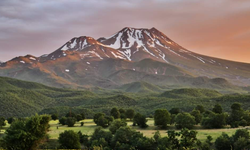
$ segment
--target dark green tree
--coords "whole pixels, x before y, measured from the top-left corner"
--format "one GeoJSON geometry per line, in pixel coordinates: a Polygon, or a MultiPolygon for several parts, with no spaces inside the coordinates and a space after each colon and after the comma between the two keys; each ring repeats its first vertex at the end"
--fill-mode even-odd
{"type": "Polygon", "coordinates": [[[239,137],[239,138],[235,143],[234,141],[233,147],[234,145],[234,150],[244,150],[247,149],[245,150],[249,149],[249,143],[249,139],[247,139],[244,137],[239,137]],[[248,145],[248,148],[245,147],[247,147],[248,145]]]}
{"type": "Polygon", "coordinates": [[[120,118],[120,114],[119,110],[115,107],[111,109],[110,114],[110,115],[114,117],[114,119],[116,119],[120,118]]]}
{"type": "Polygon", "coordinates": [[[238,127],[243,119],[244,114],[244,110],[241,108],[241,104],[239,103],[233,103],[231,107],[231,111],[232,110],[230,115],[228,119],[228,124],[232,127],[238,127]]]}
{"type": "Polygon", "coordinates": [[[68,130],[64,131],[65,132],[59,134],[59,138],[58,140],[60,144],[60,148],[63,149],[80,149],[81,147],[80,141],[79,134],[71,130],[68,130]]]}
{"type": "Polygon", "coordinates": [[[249,139],[250,135],[249,137],[249,133],[247,129],[240,129],[236,130],[235,134],[233,136],[233,140],[236,141],[241,137],[244,137],[245,139],[249,139]]]}
{"type": "Polygon", "coordinates": [[[51,116],[52,120],[57,120],[58,118],[58,114],[52,114],[51,116]]]}
{"type": "Polygon", "coordinates": [[[135,111],[132,109],[127,109],[126,112],[126,117],[130,119],[131,121],[133,119],[135,115],[135,111]]]}
{"type": "Polygon", "coordinates": [[[6,125],[5,120],[5,118],[4,117],[0,117],[0,129],[4,126],[6,125]]]}
{"type": "Polygon", "coordinates": [[[83,133],[80,131],[78,133],[80,139],[80,143],[87,147],[89,142],[89,136],[85,134],[81,134],[83,133]]]}
{"type": "Polygon", "coordinates": [[[96,125],[98,123],[98,119],[102,116],[104,117],[106,115],[103,113],[97,113],[93,116],[95,117],[93,119],[96,125]]]}
{"type": "Polygon", "coordinates": [[[205,113],[205,110],[203,106],[201,105],[197,105],[195,108],[195,109],[200,111],[201,115],[204,111],[205,113]]]}
{"type": "Polygon", "coordinates": [[[6,135],[3,140],[5,149],[10,150],[14,149],[17,150],[36,150],[41,143],[46,137],[49,127],[50,115],[42,115],[40,116],[36,115],[31,117],[24,120],[17,120],[11,124],[11,125],[6,131],[6,135]]]}
{"type": "Polygon", "coordinates": [[[11,123],[18,119],[14,118],[16,117],[11,117],[7,119],[8,123],[9,124],[13,124],[11,123]]]}
{"type": "Polygon", "coordinates": [[[120,114],[125,114],[127,112],[122,108],[119,109],[120,114]]]}
{"type": "Polygon", "coordinates": [[[81,112],[82,120],[86,119],[85,115],[86,114],[82,113],[81,112]]]}
{"type": "Polygon", "coordinates": [[[166,128],[167,126],[167,124],[169,124],[171,120],[171,118],[169,112],[165,109],[157,109],[155,112],[154,117],[154,121],[156,126],[158,126],[162,128],[166,128]]]}
{"type": "Polygon", "coordinates": [[[68,127],[73,127],[76,122],[76,118],[72,117],[67,117],[66,122],[65,122],[68,127]]]}
{"type": "Polygon", "coordinates": [[[220,114],[224,111],[223,110],[220,104],[216,104],[212,110],[215,114],[216,113],[220,114]]]}
{"type": "Polygon", "coordinates": [[[233,147],[230,137],[225,133],[221,133],[223,134],[217,138],[215,142],[215,146],[217,150],[231,150],[233,147]]]}
{"type": "Polygon", "coordinates": [[[103,127],[108,127],[109,123],[108,125],[109,122],[106,117],[102,116],[100,116],[97,121],[97,125],[103,127]]]}
{"type": "Polygon", "coordinates": [[[173,108],[169,111],[172,115],[173,114],[177,115],[178,113],[182,113],[181,112],[180,108],[173,108]]]}
{"type": "Polygon", "coordinates": [[[198,124],[201,122],[202,116],[203,115],[201,115],[199,110],[193,110],[190,114],[195,117],[195,121],[197,125],[198,124]]]}
{"type": "Polygon", "coordinates": [[[82,120],[82,115],[81,114],[77,114],[76,117],[76,119],[78,122],[82,120]]]}
{"type": "Polygon", "coordinates": [[[205,116],[205,113],[202,119],[201,124],[204,128],[222,128],[225,124],[226,126],[226,114],[224,113],[219,114],[212,112],[208,113],[205,116]]]}
{"type": "Polygon", "coordinates": [[[76,114],[70,111],[70,112],[65,115],[65,117],[72,117],[76,118],[76,114]]]}
{"type": "Polygon", "coordinates": [[[176,125],[175,125],[177,129],[187,128],[188,129],[192,129],[196,122],[195,121],[195,117],[194,117],[188,113],[179,113],[176,117],[175,119],[176,125]]]}
{"type": "Polygon", "coordinates": [[[113,121],[109,127],[109,129],[113,135],[115,133],[116,131],[116,129],[117,131],[120,127],[127,126],[127,124],[125,120],[124,120],[117,119],[113,121]]]}
{"type": "Polygon", "coordinates": [[[103,149],[107,148],[105,149],[109,148],[109,146],[111,142],[112,137],[112,133],[109,131],[104,131],[101,127],[97,127],[92,135],[90,139],[90,147],[93,148],[95,146],[99,146],[103,147],[103,149]]]}
{"type": "Polygon", "coordinates": [[[66,125],[66,122],[67,118],[65,117],[63,117],[59,119],[59,123],[63,125],[66,125]]]}

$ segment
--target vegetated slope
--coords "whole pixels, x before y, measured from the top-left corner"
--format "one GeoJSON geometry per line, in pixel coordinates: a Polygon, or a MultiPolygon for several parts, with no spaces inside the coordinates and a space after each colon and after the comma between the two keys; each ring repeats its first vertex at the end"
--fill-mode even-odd
{"type": "Polygon", "coordinates": [[[140,93],[140,90],[153,91],[158,88],[147,83],[134,83],[135,87],[133,87],[133,84],[124,86],[125,90],[129,85],[136,90],[138,90],[138,93],[132,93],[122,92],[118,90],[105,92],[105,91],[99,92],[102,94],[97,94],[84,90],[77,90],[54,88],[36,83],[28,82],[4,77],[0,77],[1,88],[0,91],[0,116],[9,117],[13,116],[18,117],[24,117],[32,115],[36,113],[45,114],[58,113],[60,117],[71,111],[77,113],[85,113],[87,117],[93,117],[94,113],[101,112],[108,114],[113,107],[124,108],[124,109],[131,108],[135,109],[135,110],[148,115],[153,113],[156,108],[166,108],[169,110],[172,108],[177,107],[185,111],[190,111],[198,104],[204,105],[205,108],[211,109],[215,103],[220,103],[226,111],[230,111],[231,104],[235,102],[241,102],[244,109],[250,109],[250,102],[249,104],[250,96],[248,95],[235,94],[233,95],[224,95],[214,90],[204,89],[178,89],[161,93],[160,94],[153,92],[146,95],[144,93],[140,93]],[[145,87],[140,88],[141,85],[145,87]],[[139,88],[136,86],[139,85],[139,88]]]}
{"type": "Polygon", "coordinates": [[[29,116],[38,112],[46,108],[63,103],[66,105],[70,106],[70,104],[75,102],[69,102],[71,96],[76,98],[80,97],[82,101],[83,100],[96,95],[88,91],[80,91],[65,89],[60,89],[46,86],[41,84],[13,79],[4,77],[0,77],[0,84],[1,82],[0,91],[0,116],[10,117],[13,116],[20,117],[29,116]]]}
{"type": "Polygon", "coordinates": [[[150,84],[146,82],[135,82],[127,84],[126,84],[120,87],[119,89],[120,89],[126,92],[139,93],[152,93],[157,92],[157,93],[162,91],[164,90],[160,87],[152,84],[150,84]]]}
{"type": "Polygon", "coordinates": [[[167,91],[161,94],[162,97],[171,98],[211,98],[218,97],[222,96],[222,94],[215,90],[205,89],[199,89],[189,88],[185,88],[183,89],[176,89],[169,91],[167,91]]]}
{"type": "MultiPolygon", "coordinates": [[[[218,78],[223,79],[236,85],[245,86],[250,86],[250,64],[230,61],[202,55],[189,51],[178,44],[161,32],[154,28],[148,29],[144,29],[130,28],[126,27],[109,37],[96,39],[85,36],[76,37],[71,39],[52,53],[43,55],[39,57],[29,55],[17,57],[4,63],[0,63],[0,76],[4,76],[42,83],[51,86],[60,87],[81,88],[88,89],[98,86],[104,88],[115,89],[124,84],[135,82],[146,82],[160,86],[195,87],[216,88],[217,80],[214,82],[209,79],[218,78]],[[202,86],[203,83],[207,83],[209,85],[202,86]]],[[[218,83],[219,88],[222,83],[218,83]]]]}

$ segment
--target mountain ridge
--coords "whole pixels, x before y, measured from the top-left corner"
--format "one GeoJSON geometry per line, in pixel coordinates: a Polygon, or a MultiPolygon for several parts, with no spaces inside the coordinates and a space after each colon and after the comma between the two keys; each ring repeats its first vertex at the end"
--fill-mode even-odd
{"type": "MultiPolygon", "coordinates": [[[[199,78],[197,77],[206,77],[210,79],[217,78],[222,78],[226,80],[225,85],[232,86],[226,83],[228,81],[238,86],[250,86],[250,64],[230,61],[203,55],[192,52],[176,43],[164,34],[155,28],[148,29],[144,28],[132,28],[126,27],[109,37],[104,37],[96,39],[86,36],[75,37],[71,39],[56,50],[51,53],[36,57],[31,55],[21,56],[0,64],[0,76],[4,76],[43,83],[47,85],[59,87],[84,88],[99,86],[103,88],[116,88],[122,85],[140,81],[152,83],[158,83],[157,79],[163,79],[163,85],[186,85],[188,78],[192,81],[187,86],[195,86],[199,78]],[[129,78],[126,74],[130,74],[129,78]]],[[[212,80],[208,84],[214,84],[214,88],[217,83],[212,80]]]]}

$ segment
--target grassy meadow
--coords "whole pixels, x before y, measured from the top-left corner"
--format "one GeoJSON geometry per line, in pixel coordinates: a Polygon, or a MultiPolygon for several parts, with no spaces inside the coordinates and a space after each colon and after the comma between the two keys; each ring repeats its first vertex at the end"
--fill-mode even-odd
{"type": "MultiPolygon", "coordinates": [[[[93,121],[92,119],[85,119],[87,120],[83,120],[84,124],[84,126],[82,126],[81,127],[80,122],[77,122],[74,127],[67,127],[66,125],[64,126],[58,124],[58,120],[54,121],[50,121],[50,125],[51,125],[49,133],[50,139],[58,139],[60,133],[64,132],[66,130],[73,130],[77,132],[80,131],[84,134],[91,135],[94,131],[97,126],[96,125],[93,121]],[[58,130],[57,128],[58,126],[58,130]]],[[[229,136],[233,135],[238,128],[234,128],[214,129],[203,129],[198,125],[199,126],[194,126],[196,127],[192,130],[196,130],[198,133],[198,139],[202,141],[205,141],[207,136],[209,135],[213,137],[213,142],[214,142],[216,138],[222,134],[224,132],[226,132],[229,136]]],[[[169,129],[165,130],[158,129],[155,125],[154,127],[154,120],[151,118],[149,118],[147,123],[149,126],[148,128],[144,129],[142,129],[137,126],[132,126],[132,121],[127,120],[127,125],[135,129],[140,132],[144,135],[148,137],[152,137],[157,130],[159,130],[162,136],[167,136],[167,130],[169,130],[176,130],[173,124],[167,128],[169,129]]],[[[108,128],[104,129],[107,130],[108,130],[108,128]]]]}

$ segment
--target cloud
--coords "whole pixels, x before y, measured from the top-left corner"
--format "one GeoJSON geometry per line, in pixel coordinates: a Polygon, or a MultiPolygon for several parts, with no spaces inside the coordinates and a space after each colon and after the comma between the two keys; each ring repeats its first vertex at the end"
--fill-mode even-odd
{"type": "Polygon", "coordinates": [[[90,36],[97,38],[104,36],[109,36],[126,26],[148,28],[155,27],[164,33],[179,44],[189,49],[199,53],[234,60],[250,62],[250,45],[249,41],[250,23],[250,2],[246,0],[220,0],[211,2],[210,0],[191,0],[187,1],[183,0],[130,0],[126,1],[118,0],[59,0],[55,1],[43,0],[1,0],[0,5],[0,59],[5,61],[19,55],[33,54],[39,56],[43,54],[52,52],[73,37],[84,35],[90,36]]]}

